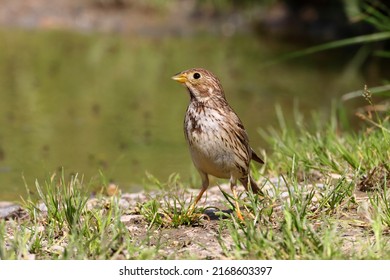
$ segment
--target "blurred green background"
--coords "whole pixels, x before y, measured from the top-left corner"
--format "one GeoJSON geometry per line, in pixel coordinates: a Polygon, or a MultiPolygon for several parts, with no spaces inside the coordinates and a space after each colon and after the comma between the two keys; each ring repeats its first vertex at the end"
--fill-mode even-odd
{"type": "Polygon", "coordinates": [[[348,20],[343,1],[311,1],[328,7],[310,5],[306,3],[292,4],[288,1],[151,1],[82,1],[76,4],[63,1],[32,1],[1,1],[0,25],[0,200],[12,200],[26,195],[24,180],[32,188],[36,179],[41,181],[62,168],[66,174],[81,173],[94,191],[100,188],[100,173],[126,191],[141,190],[146,170],[164,182],[171,173],[179,173],[183,181],[197,187],[198,176],[192,165],[183,134],[182,126],[185,110],[189,100],[186,90],[169,78],[177,72],[194,67],[204,67],[215,73],[222,81],[228,101],[241,118],[249,133],[252,145],[258,152],[268,149],[257,130],[277,125],[275,107],[278,103],[289,120],[293,121],[294,108],[304,112],[309,122],[312,111],[328,113],[332,100],[340,99],[343,94],[363,88],[364,84],[379,85],[383,80],[381,62],[369,58],[370,51],[364,51],[360,46],[328,51],[270,65],[269,62],[283,54],[328,41],[370,32],[370,28],[348,20]],[[344,21],[339,22],[341,17],[328,17],[336,12],[344,15],[344,21]],[[296,16],[297,10],[302,14],[303,20],[296,16]]]}

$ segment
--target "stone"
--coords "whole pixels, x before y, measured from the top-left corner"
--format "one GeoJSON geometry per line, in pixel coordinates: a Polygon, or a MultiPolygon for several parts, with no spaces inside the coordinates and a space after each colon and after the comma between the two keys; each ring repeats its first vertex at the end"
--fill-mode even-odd
{"type": "Polygon", "coordinates": [[[142,220],[142,215],[123,215],[122,217],[121,215],[120,221],[126,225],[133,224],[139,224],[142,220]]]}
{"type": "Polygon", "coordinates": [[[129,209],[130,207],[130,203],[126,200],[122,198],[121,198],[118,203],[119,207],[124,210],[129,209]]]}
{"type": "Polygon", "coordinates": [[[18,211],[22,210],[21,209],[20,205],[10,202],[1,201],[0,204],[0,219],[7,219],[11,217],[16,215],[17,216],[18,211]]]}

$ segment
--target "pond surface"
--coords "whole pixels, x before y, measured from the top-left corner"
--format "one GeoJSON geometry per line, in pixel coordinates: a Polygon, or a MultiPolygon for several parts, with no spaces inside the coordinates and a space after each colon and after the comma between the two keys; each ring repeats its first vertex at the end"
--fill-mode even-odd
{"type": "Polygon", "coordinates": [[[300,48],[249,35],[238,35],[231,37],[220,37],[205,35],[177,38],[157,39],[108,35],[87,35],[56,31],[44,32],[30,32],[1,30],[0,38],[0,200],[12,200],[26,195],[25,183],[33,190],[36,178],[41,184],[53,173],[63,168],[66,174],[77,173],[84,176],[84,182],[91,182],[91,189],[99,188],[102,173],[107,180],[115,182],[125,191],[139,190],[144,182],[146,170],[165,183],[171,173],[179,173],[182,181],[195,185],[199,182],[198,175],[193,167],[183,135],[182,124],[189,97],[185,89],[169,78],[177,72],[194,67],[204,67],[215,73],[223,84],[228,101],[238,114],[246,127],[253,147],[258,151],[267,148],[257,130],[277,125],[275,105],[280,104],[287,119],[292,120],[293,103],[298,100],[300,109],[304,112],[315,110],[329,110],[332,98],[336,98],[349,91],[360,89],[364,83],[361,77],[346,66],[355,53],[343,57],[324,54],[293,60],[268,67],[263,67],[264,62],[285,52],[300,48]]]}

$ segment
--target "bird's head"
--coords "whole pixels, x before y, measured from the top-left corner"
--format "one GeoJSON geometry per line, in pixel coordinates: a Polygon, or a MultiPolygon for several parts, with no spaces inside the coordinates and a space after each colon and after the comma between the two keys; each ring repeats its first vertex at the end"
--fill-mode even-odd
{"type": "Polygon", "coordinates": [[[172,77],[172,79],[185,85],[190,93],[191,99],[195,99],[196,101],[203,102],[207,101],[208,99],[219,98],[225,98],[222,86],[218,78],[207,70],[200,68],[193,68],[181,72],[172,77]]]}

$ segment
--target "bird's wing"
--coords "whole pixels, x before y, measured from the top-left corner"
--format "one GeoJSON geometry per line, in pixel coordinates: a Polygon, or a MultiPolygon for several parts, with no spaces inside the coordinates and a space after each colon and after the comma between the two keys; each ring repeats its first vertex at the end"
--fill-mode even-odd
{"type": "Polygon", "coordinates": [[[231,112],[230,114],[232,119],[235,121],[237,129],[236,131],[236,135],[247,148],[251,153],[251,159],[261,164],[265,163],[264,162],[255,152],[249,145],[249,138],[245,129],[240,119],[239,118],[231,108],[231,112]]]}
{"type": "Polygon", "coordinates": [[[226,99],[225,101],[225,110],[229,112],[229,118],[235,125],[234,133],[237,138],[241,142],[243,146],[245,146],[247,150],[251,155],[251,159],[259,163],[263,164],[264,162],[253,150],[249,145],[249,138],[245,129],[240,119],[231,107],[227,104],[226,99]]]}
{"type": "Polygon", "coordinates": [[[252,156],[252,160],[253,160],[261,164],[265,163],[264,162],[254,151],[251,147],[252,156]]]}

